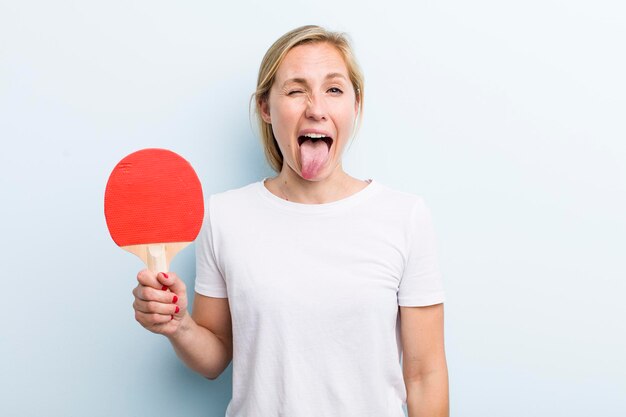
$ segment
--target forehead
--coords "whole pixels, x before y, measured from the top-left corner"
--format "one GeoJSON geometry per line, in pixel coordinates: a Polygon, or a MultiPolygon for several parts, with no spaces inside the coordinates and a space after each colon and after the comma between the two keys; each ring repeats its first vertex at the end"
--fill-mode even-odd
{"type": "Polygon", "coordinates": [[[309,78],[324,77],[329,73],[341,73],[348,79],[348,71],[342,55],[335,47],[327,43],[313,43],[300,45],[293,48],[288,52],[278,69],[276,76],[277,80],[285,80],[291,78],[309,78]]]}

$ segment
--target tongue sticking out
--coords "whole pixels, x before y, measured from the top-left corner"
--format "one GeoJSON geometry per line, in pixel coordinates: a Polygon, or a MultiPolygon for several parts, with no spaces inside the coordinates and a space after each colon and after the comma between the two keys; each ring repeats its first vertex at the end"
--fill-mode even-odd
{"type": "Polygon", "coordinates": [[[316,177],[327,161],[329,156],[329,147],[324,140],[318,140],[314,141],[309,139],[304,141],[300,146],[300,151],[302,170],[302,174],[305,179],[310,179],[316,177]]]}

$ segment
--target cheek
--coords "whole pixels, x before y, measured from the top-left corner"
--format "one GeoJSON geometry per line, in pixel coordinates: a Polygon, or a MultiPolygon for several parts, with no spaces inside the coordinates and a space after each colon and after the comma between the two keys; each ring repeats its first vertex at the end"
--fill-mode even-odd
{"type": "Polygon", "coordinates": [[[274,135],[279,142],[284,142],[286,147],[293,138],[294,133],[298,125],[301,113],[292,107],[284,107],[275,112],[272,119],[272,128],[274,131],[274,135]]]}
{"type": "Polygon", "coordinates": [[[354,124],[356,120],[356,114],[351,109],[346,109],[344,108],[339,116],[337,120],[337,127],[340,131],[340,134],[344,137],[348,136],[351,134],[354,124]]]}
{"type": "Polygon", "coordinates": [[[277,126],[282,131],[288,130],[288,129],[293,127],[293,123],[297,120],[297,109],[295,109],[293,105],[290,106],[285,103],[278,102],[275,106],[272,116],[273,125],[277,126]]]}
{"type": "Polygon", "coordinates": [[[290,115],[282,111],[273,113],[272,119],[272,130],[284,157],[290,157],[286,155],[291,155],[292,141],[292,134],[294,125],[290,118],[290,115]]]}

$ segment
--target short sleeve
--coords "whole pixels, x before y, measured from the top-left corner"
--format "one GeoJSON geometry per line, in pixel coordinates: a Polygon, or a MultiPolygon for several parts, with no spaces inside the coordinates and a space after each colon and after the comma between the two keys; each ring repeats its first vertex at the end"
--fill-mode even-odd
{"type": "Polygon", "coordinates": [[[196,241],[196,270],[195,291],[200,294],[207,296],[219,298],[228,298],[226,283],[218,265],[215,255],[213,229],[211,225],[211,198],[209,197],[202,227],[196,241]]]}
{"type": "Polygon", "coordinates": [[[410,226],[410,234],[405,267],[398,289],[398,306],[425,306],[437,304],[444,302],[444,292],[441,272],[439,267],[437,249],[437,242],[430,209],[421,197],[413,208],[410,226]]]}

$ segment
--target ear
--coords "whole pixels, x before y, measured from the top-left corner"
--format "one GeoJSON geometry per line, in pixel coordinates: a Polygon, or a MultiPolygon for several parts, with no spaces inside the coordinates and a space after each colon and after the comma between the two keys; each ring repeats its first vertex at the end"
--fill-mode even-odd
{"type": "Polygon", "coordinates": [[[270,112],[269,105],[267,101],[267,98],[263,98],[261,99],[260,100],[260,104],[261,116],[263,120],[264,121],[269,124],[271,124],[271,117],[270,112]]]}
{"type": "Polygon", "coordinates": [[[355,92],[355,102],[354,107],[355,115],[358,114],[361,98],[360,91],[358,88],[355,92]]]}

